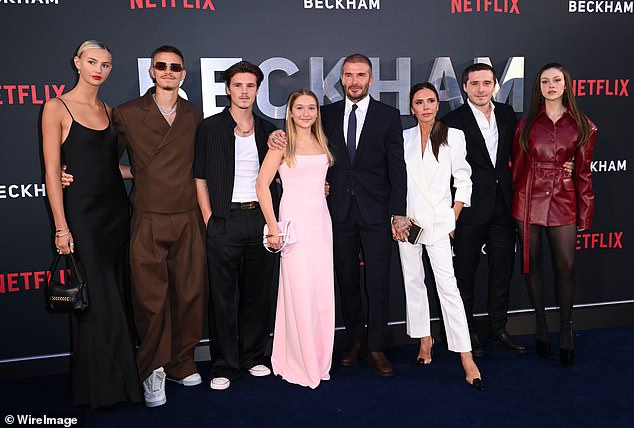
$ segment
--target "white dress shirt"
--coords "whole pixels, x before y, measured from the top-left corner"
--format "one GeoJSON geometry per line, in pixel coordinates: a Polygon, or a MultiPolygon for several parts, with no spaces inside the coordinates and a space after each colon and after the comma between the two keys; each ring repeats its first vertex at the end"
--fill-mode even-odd
{"type": "Polygon", "coordinates": [[[496,163],[498,144],[498,129],[496,119],[494,112],[495,107],[493,103],[490,101],[491,108],[490,121],[486,118],[485,114],[473,105],[470,100],[466,100],[472,110],[476,119],[477,123],[484,138],[489,155],[493,166],[495,167],[496,163]]]}

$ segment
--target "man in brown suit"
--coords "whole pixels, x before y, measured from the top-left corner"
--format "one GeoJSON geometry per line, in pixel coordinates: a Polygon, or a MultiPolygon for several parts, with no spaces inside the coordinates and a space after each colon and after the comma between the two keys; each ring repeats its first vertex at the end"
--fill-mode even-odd
{"type": "Polygon", "coordinates": [[[150,73],[155,81],[155,87],[149,89],[144,96],[130,101],[115,109],[114,120],[121,147],[128,150],[134,182],[131,198],[132,209],[130,256],[134,318],[140,341],[137,358],[140,379],[144,379],[145,402],[148,407],[160,406],[166,402],[165,377],[189,387],[202,382],[194,361],[194,350],[202,333],[206,301],[206,262],[203,224],[196,198],[196,191],[192,169],[196,129],[203,116],[199,109],[178,95],[179,84],[186,76],[181,52],[173,46],[162,46],[153,52],[150,73]]]}

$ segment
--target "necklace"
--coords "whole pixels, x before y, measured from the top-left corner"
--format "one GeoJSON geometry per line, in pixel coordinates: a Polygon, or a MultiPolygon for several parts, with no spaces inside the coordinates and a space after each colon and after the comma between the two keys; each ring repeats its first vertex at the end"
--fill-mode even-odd
{"type": "Polygon", "coordinates": [[[241,129],[237,123],[236,123],[235,127],[238,131],[243,137],[248,135],[249,134],[250,134],[254,127],[254,124],[252,123],[250,128],[249,129],[245,131],[241,129]]]}
{"type": "Polygon", "coordinates": [[[153,94],[153,98],[160,112],[165,116],[169,116],[175,113],[175,112],[177,108],[177,103],[176,103],[169,109],[164,109],[160,106],[156,100],[156,96],[157,95],[153,94]]]}

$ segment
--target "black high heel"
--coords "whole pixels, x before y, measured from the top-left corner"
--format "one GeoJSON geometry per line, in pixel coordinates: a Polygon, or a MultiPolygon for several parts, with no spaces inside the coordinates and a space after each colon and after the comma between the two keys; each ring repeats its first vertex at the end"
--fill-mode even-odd
{"type": "Polygon", "coordinates": [[[536,321],[536,354],[543,358],[548,358],[550,354],[551,350],[551,344],[548,335],[548,328],[546,315],[545,313],[539,314],[535,313],[536,321]],[[538,338],[544,336],[549,340],[543,341],[538,338]]]}
{"type": "Polygon", "coordinates": [[[551,343],[549,342],[544,342],[538,339],[536,339],[536,351],[537,355],[543,358],[548,358],[551,352],[551,343]]]}
{"type": "Polygon", "coordinates": [[[471,383],[467,380],[466,382],[477,390],[482,391],[484,390],[484,385],[483,381],[479,378],[474,378],[471,382],[471,383]]]}
{"type": "MultiPolygon", "coordinates": [[[[465,380],[471,386],[480,391],[484,391],[484,384],[481,378],[477,377],[470,379],[468,373],[465,380]]],[[[463,359],[463,355],[466,359],[470,359],[475,367],[479,376],[481,376],[477,367],[474,362],[472,353],[459,353],[462,366],[466,373],[468,371],[463,359]]]]}
{"type": "Polygon", "coordinates": [[[574,364],[575,360],[575,353],[574,348],[572,349],[568,349],[560,348],[560,362],[563,366],[568,367],[572,366],[574,364]]]}
{"type": "Polygon", "coordinates": [[[575,355],[573,342],[572,327],[572,321],[568,322],[560,322],[560,362],[563,366],[568,367],[572,366],[575,361],[575,355]],[[565,335],[569,336],[570,341],[567,343],[570,347],[570,349],[564,348],[561,346],[562,342],[561,338],[565,335]]]}
{"type": "Polygon", "coordinates": [[[430,365],[432,361],[432,355],[433,351],[434,341],[433,337],[431,337],[431,345],[429,355],[429,360],[425,360],[424,358],[418,357],[417,358],[414,365],[419,367],[422,366],[430,365]]]}

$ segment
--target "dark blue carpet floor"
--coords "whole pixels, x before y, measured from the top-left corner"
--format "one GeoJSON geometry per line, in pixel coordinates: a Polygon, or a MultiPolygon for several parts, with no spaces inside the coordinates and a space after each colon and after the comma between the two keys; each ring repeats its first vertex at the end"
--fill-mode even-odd
{"type": "Polygon", "coordinates": [[[529,345],[529,354],[514,355],[497,348],[485,347],[486,356],[477,360],[485,383],[485,392],[479,392],[466,384],[460,362],[441,344],[434,348],[433,363],[426,367],[415,367],[413,363],[418,349],[415,345],[392,347],[386,352],[395,367],[395,378],[378,378],[366,364],[344,369],[334,365],[330,381],[324,382],[315,390],[288,384],[279,377],[254,378],[245,373],[226,391],[209,390],[209,362],[198,364],[204,381],[202,385],[188,388],[172,383],[167,384],[168,404],[160,408],[148,409],[141,404],[120,406],[110,411],[97,412],[67,407],[67,376],[56,376],[0,381],[2,415],[24,413],[79,417],[83,425],[93,427],[230,427],[234,426],[401,427],[485,426],[520,427],[528,426],[551,427],[634,427],[634,327],[575,332],[577,363],[566,369],[559,364],[557,347],[548,361],[536,356],[532,336],[519,336],[520,340],[529,345]]]}

